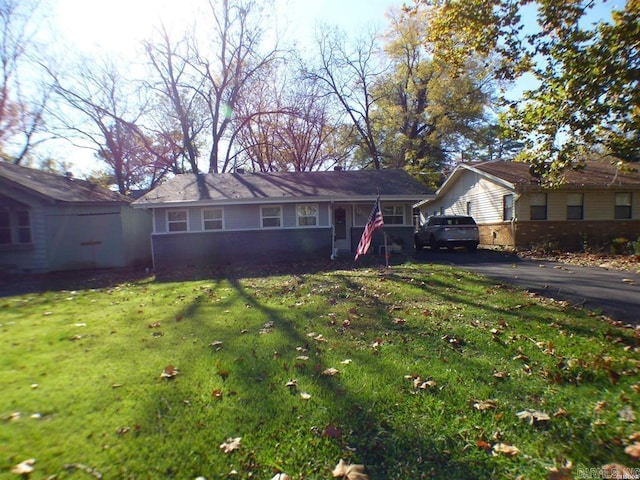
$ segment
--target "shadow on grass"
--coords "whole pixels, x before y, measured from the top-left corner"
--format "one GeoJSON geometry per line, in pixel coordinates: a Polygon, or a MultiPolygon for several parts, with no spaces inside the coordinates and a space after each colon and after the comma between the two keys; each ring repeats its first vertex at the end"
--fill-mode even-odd
{"type": "MultiPolygon", "coordinates": [[[[177,384],[187,382],[189,368],[209,368],[211,378],[207,384],[191,386],[177,394],[168,388],[145,408],[150,416],[140,419],[139,424],[155,424],[155,434],[170,436],[190,435],[189,453],[185,452],[182,467],[174,460],[172,465],[156,472],[168,477],[199,473],[189,463],[188,456],[216,466],[206,474],[225,474],[217,468],[226,463],[244,475],[260,471],[262,476],[283,467],[290,473],[328,474],[327,457],[336,464],[340,457],[367,465],[372,479],[393,478],[414,478],[423,473],[439,478],[469,478],[490,477],[498,462],[483,452],[473,455],[456,455],[460,441],[447,432],[435,432],[441,416],[451,415],[451,423],[456,424],[457,413],[437,399],[412,395],[406,379],[407,367],[371,350],[370,343],[393,327],[389,314],[396,300],[367,293],[357,279],[348,274],[338,272],[330,278],[336,282],[335,295],[328,295],[327,305],[304,305],[304,296],[294,289],[319,288],[323,285],[304,285],[307,279],[295,279],[281,290],[282,297],[262,302],[260,288],[232,278],[211,287],[212,295],[221,300],[220,290],[226,285],[234,292],[217,305],[215,311],[219,314],[235,304],[243,304],[248,317],[231,323],[213,315],[204,293],[209,287],[202,287],[181,311],[182,323],[207,339],[223,341],[219,354],[210,348],[190,349],[174,361],[185,366],[185,376],[176,379],[177,384]],[[334,304],[344,302],[356,310],[353,325],[346,329],[324,314],[334,304]],[[351,377],[347,366],[339,376],[324,375],[325,369],[335,366],[341,355],[350,355],[358,365],[362,378],[351,377]],[[221,461],[217,446],[227,437],[243,436],[243,448],[221,461]],[[423,418],[419,425],[397,419],[394,409],[407,408],[408,403],[413,414],[423,418]],[[369,382],[387,381],[398,386],[392,393],[378,394],[369,382]],[[360,341],[360,347],[350,353],[340,346],[339,335],[348,336],[351,343],[360,341]],[[309,332],[323,330],[338,334],[338,340],[321,341],[309,332]],[[314,393],[309,402],[299,399],[301,388],[310,388],[314,393]],[[188,398],[187,413],[175,416],[176,406],[185,402],[188,398]],[[226,418],[224,430],[215,426],[216,415],[226,418]],[[296,378],[296,388],[285,387],[286,380],[296,378]],[[297,360],[302,351],[310,360],[297,360]],[[213,398],[210,392],[218,392],[220,399],[213,398]]],[[[401,333],[417,342],[421,338],[418,329],[406,328],[401,333]]],[[[465,368],[478,371],[485,366],[468,357],[465,368]]],[[[370,270],[359,274],[364,277],[377,274],[370,270]]]]}

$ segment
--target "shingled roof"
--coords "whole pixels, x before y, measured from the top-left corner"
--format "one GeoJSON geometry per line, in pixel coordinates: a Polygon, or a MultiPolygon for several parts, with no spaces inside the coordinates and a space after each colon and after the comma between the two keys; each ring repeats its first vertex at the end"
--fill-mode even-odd
{"type": "Polygon", "coordinates": [[[266,200],[292,201],[308,198],[318,198],[336,200],[361,200],[374,198],[379,193],[382,198],[417,200],[433,194],[431,190],[401,169],[380,170],[301,172],[247,173],[229,173],[198,175],[186,174],[175,176],[134,202],[138,206],[156,206],[165,204],[188,203],[241,203],[266,200]]]}
{"type": "MultiPolygon", "coordinates": [[[[640,187],[640,169],[629,164],[627,169],[618,169],[616,165],[606,162],[589,161],[585,163],[585,168],[577,170],[568,170],[563,173],[565,187],[594,188],[602,188],[607,186],[630,187],[640,187]]],[[[531,164],[520,162],[493,161],[479,164],[464,164],[467,166],[501,179],[511,184],[515,187],[526,185],[538,185],[538,179],[530,173],[531,164]]]]}
{"type": "Polygon", "coordinates": [[[125,204],[131,202],[128,198],[108,189],[85,180],[75,179],[0,161],[0,185],[6,185],[35,195],[46,201],[54,203],[96,204],[113,203],[125,204]]]}

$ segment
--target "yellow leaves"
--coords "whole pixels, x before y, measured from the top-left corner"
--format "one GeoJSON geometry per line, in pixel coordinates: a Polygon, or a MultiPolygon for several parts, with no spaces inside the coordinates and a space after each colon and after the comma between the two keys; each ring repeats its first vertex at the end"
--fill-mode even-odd
{"type": "Polygon", "coordinates": [[[348,464],[341,459],[332,472],[332,476],[335,478],[339,478],[349,480],[368,480],[369,478],[365,471],[365,466],[360,464],[348,464]]]}
{"type": "Polygon", "coordinates": [[[225,442],[220,445],[220,449],[226,454],[233,452],[235,450],[239,449],[241,446],[241,437],[236,437],[234,438],[228,438],[225,442]]]}

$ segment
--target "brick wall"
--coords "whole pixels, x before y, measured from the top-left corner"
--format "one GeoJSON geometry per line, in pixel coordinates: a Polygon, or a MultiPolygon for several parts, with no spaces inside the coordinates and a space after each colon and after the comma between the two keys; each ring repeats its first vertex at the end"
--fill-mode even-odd
{"type": "Polygon", "coordinates": [[[597,249],[610,243],[615,238],[625,238],[629,240],[636,240],[640,235],[640,220],[623,221],[619,220],[607,220],[603,221],[523,221],[516,223],[516,236],[517,248],[524,249],[538,246],[547,245],[571,251],[582,250],[585,243],[588,247],[597,249]]]}

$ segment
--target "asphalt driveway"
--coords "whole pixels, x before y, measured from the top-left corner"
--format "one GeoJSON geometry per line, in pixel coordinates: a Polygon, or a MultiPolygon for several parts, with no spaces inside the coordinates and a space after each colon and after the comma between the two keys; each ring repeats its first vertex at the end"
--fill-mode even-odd
{"type": "Polygon", "coordinates": [[[418,261],[454,265],[506,283],[510,283],[547,297],[566,301],[625,323],[640,325],[640,275],[635,273],[610,270],[598,267],[587,267],[568,265],[552,261],[524,259],[514,254],[485,250],[479,250],[473,253],[460,250],[452,251],[432,251],[428,249],[416,255],[418,261]]]}

